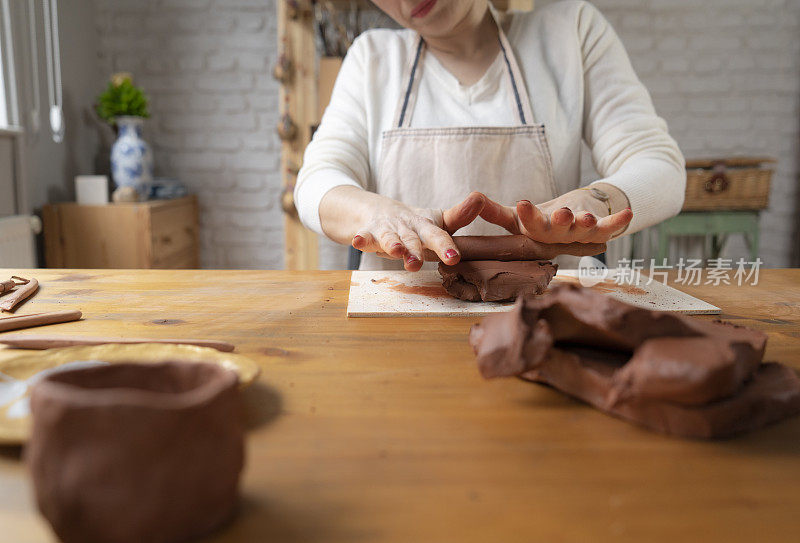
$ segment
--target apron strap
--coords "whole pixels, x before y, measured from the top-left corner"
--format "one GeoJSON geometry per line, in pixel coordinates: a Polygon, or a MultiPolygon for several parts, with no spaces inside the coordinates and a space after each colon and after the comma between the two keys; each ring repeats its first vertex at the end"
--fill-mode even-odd
{"type": "Polygon", "coordinates": [[[522,125],[531,124],[535,122],[528,92],[525,85],[525,81],[523,77],[513,50],[501,25],[498,23],[499,36],[501,48],[507,66],[515,101],[520,119],[522,125]]]}
{"type": "MultiPolygon", "coordinates": [[[[490,5],[490,11],[497,25],[501,49],[509,75],[515,103],[521,124],[525,125],[535,123],[530,100],[523,77],[513,50],[501,26],[497,20],[495,12],[490,5]]],[[[414,58],[407,70],[407,82],[405,91],[398,104],[394,118],[393,127],[410,127],[415,102],[419,85],[421,68],[426,47],[423,38],[419,36],[414,58]]]]}
{"type": "Polygon", "coordinates": [[[413,111],[420,78],[418,75],[421,70],[423,51],[425,46],[424,41],[420,35],[418,42],[414,58],[407,75],[408,83],[404,95],[403,95],[396,111],[393,127],[410,127],[411,115],[413,111]]]}

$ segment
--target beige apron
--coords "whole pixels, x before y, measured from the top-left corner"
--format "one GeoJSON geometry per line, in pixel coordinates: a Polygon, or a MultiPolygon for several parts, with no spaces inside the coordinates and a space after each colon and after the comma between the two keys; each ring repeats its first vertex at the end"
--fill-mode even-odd
{"type": "MultiPolygon", "coordinates": [[[[426,47],[423,38],[419,38],[414,59],[408,69],[407,86],[398,105],[393,128],[382,133],[382,147],[375,192],[414,207],[446,209],[460,202],[472,191],[476,190],[505,205],[514,205],[518,200],[525,199],[538,203],[552,199],[556,194],[551,158],[543,124],[535,124],[527,90],[516,60],[502,27],[498,25],[500,43],[513,93],[509,98],[509,107],[513,107],[519,116],[520,125],[508,127],[468,127],[410,128],[426,47]]],[[[403,269],[403,260],[391,260],[379,257],[372,253],[363,253],[360,270],[403,269]]],[[[458,232],[473,235],[495,235],[506,233],[502,228],[479,219],[458,232]]],[[[426,268],[432,267],[432,263],[425,263],[426,268]]]]}

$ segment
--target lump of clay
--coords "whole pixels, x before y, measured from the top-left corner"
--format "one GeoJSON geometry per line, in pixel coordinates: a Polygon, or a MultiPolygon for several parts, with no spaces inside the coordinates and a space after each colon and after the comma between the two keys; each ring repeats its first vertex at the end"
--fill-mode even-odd
{"type": "Polygon", "coordinates": [[[537,295],[543,293],[557,272],[557,265],[549,261],[540,260],[503,262],[490,260],[462,261],[451,267],[440,263],[438,269],[447,292],[457,298],[468,301],[511,301],[522,295],[537,295]]]}
{"type": "Polygon", "coordinates": [[[666,400],[687,405],[701,405],[717,399],[732,396],[740,389],[745,381],[753,375],[761,361],[761,353],[746,342],[714,337],[700,336],[696,337],[665,337],[648,339],[637,348],[629,362],[615,374],[613,382],[617,400],[635,397],[666,400]]]}
{"type": "Polygon", "coordinates": [[[63,543],[105,542],[110,543],[148,542],[161,543],[193,540],[221,526],[234,516],[238,503],[238,482],[244,459],[244,429],[236,374],[217,365],[188,362],[167,362],[156,364],[117,364],[66,371],[48,376],[33,387],[31,401],[33,417],[32,436],[25,450],[39,508],[63,543]]]}
{"type": "Polygon", "coordinates": [[[479,369],[484,377],[517,376],[549,385],[611,414],[668,434],[705,438],[725,437],[758,428],[800,412],[800,379],[793,369],[774,363],[762,363],[767,338],[764,333],[730,324],[697,319],[677,314],[653,311],[629,305],[607,296],[571,285],[559,285],[543,296],[518,300],[512,311],[487,317],[470,331],[470,343],[477,356],[479,369]]]}

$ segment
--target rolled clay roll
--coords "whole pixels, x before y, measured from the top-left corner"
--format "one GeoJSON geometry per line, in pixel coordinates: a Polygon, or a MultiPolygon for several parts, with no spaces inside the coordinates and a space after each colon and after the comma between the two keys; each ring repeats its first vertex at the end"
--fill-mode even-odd
{"type": "MultiPolygon", "coordinates": [[[[498,261],[517,261],[550,260],[562,254],[578,256],[591,256],[601,253],[606,250],[606,244],[590,243],[573,243],[549,244],[537,242],[523,235],[505,235],[501,236],[453,236],[454,241],[461,255],[461,261],[491,260],[498,261]]],[[[433,251],[425,250],[425,259],[431,261],[440,260],[433,251]]]]}

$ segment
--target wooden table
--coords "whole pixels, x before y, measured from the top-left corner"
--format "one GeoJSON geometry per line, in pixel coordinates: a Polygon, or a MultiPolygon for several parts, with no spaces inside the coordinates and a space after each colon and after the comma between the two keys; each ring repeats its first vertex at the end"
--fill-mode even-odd
{"type": "MultiPolygon", "coordinates": [[[[243,508],[235,523],[209,540],[221,542],[300,541],[348,542],[417,541],[797,541],[800,530],[800,417],[737,439],[718,442],[687,441],[658,435],[598,412],[551,389],[512,379],[485,382],[478,376],[466,338],[472,318],[414,318],[346,319],[345,312],[349,282],[348,272],[176,271],[78,271],[36,270],[43,289],[22,311],[80,308],[86,321],[53,326],[47,331],[161,337],[203,337],[231,341],[264,368],[259,382],[245,393],[250,425],[247,466],[242,480],[243,508]]],[[[695,287],[683,289],[723,308],[723,317],[770,333],[766,359],[783,361],[800,370],[800,270],[762,270],[758,287],[695,287]]],[[[0,456],[0,539],[17,543],[52,541],[47,525],[37,513],[18,449],[5,449],[0,456]]]]}

